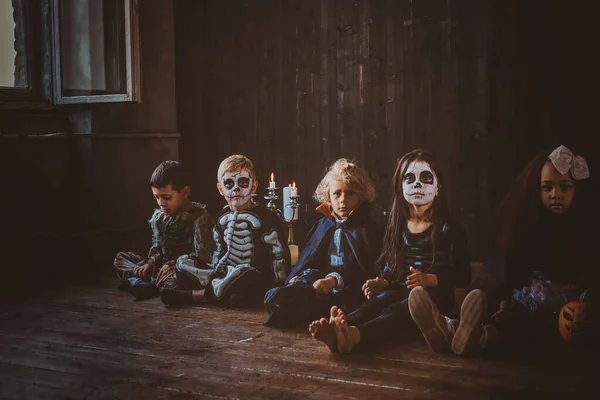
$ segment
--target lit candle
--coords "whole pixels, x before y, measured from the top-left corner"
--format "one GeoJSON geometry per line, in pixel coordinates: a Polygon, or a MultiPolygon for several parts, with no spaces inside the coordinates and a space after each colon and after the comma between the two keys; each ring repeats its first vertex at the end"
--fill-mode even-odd
{"type": "Polygon", "coordinates": [[[283,207],[284,219],[287,221],[291,221],[294,215],[294,209],[293,209],[289,207],[285,207],[290,203],[291,189],[292,189],[291,185],[286,186],[288,187],[283,187],[283,207]]]}
{"type": "Polygon", "coordinates": [[[295,183],[294,181],[291,187],[291,193],[290,195],[294,197],[297,197],[298,195],[297,188],[295,183]]]}
{"type": "Polygon", "coordinates": [[[269,186],[270,189],[274,189],[276,188],[276,184],[274,180],[274,173],[271,173],[270,179],[269,186]]]}
{"type": "Polygon", "coordinates": [[[289,247],[290,253],[291,265],[294,266],[297,264],[299,255],[299,251],[298,246],[294,244],[290,244],[289,247]]]}
{"type": "MultiPolygon", "coordinates": [[[[295,183],[294,181],[292,185],[290,188],[290,196],[298,197],[298,191],[295,183]]],[[[293,221],[298,220],[299,213],[299,209],[297,208],[291,208],[293,217],[293,221]]]]}

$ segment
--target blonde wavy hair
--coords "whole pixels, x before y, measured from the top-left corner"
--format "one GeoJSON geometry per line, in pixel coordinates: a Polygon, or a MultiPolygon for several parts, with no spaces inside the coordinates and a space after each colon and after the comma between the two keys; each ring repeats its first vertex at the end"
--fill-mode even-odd
{"type": "Polygon", "coordinates": [[[344,158],[340,158],[326,169],[324,176],[314,192],[313,196],[316,201],[320,203],[325,203],[329,201],[329,187],[332,181],[341,181],[350,189],[355,191],[362,199],[371,202],[375,200],[376,194],[374,186],[365,170],[357,165],[356,163],[344,158]]]}
{"type": "Polygon", "coordinates": [[[243,170],[247,170],[251,178],[256,182],[256,175],[254,166],[251,160],[245,156],[241,155],[231,155],[223,160],[220,164],[218,168],[217,175],[217,179],[218,183],[226,172],[235,172],[243,170]]]}

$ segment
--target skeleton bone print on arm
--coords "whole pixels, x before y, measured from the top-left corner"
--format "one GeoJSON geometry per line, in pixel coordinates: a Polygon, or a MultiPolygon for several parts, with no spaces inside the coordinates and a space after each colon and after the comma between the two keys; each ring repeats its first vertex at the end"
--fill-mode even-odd
{"type": "Polygon", "coordinates": [[[280,241],[276,230],[272,229],[269,233],[262,235],[262,241],[272,246],[271,253],[272,257],[271,259],[273,271],[275,277],[275,281],[278,283],[285,281],[287,274],[285,255],[283,246],[280,241]]]}
{"type": "MultiPolygon", "coordinates": [[[[224,230],[224,238],[226,249],[221,248],[221,243],[217,240],[218,246],[216,254],[220,255],[225,250],[225,254],[215,263],[215,268],[223,267],[228,265],[233,266],[244,264],[251,264],[254,257],[254,244],[252,238],[252,230],[256,230],[260,228],[262,222],[252,213],[232,211],[225,214],[219,218],[218,223],[220,227],[224,230]]],[[[219,236],[215,229],[215,240],[219,236]]]]}

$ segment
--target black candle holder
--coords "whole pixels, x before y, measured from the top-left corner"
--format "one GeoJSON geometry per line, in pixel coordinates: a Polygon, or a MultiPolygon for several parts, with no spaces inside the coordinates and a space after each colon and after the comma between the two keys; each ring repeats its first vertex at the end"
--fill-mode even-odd
{"type": "Polygon", "coordinates": [[[277,187],[273,187],[270,186],[266,189],[268,190],[268,194],[264,196],[264,199],[269,200],[267,206],[266,206],[268,210],[276,213],[276,214],[280,211],[277,208],[275,204],[275,200],[279,199],[279,197],[276,193],[277,187]]]}
{"type": "Polygon", "coordinates": [[[294,223],[298,220],[294,218],[298,215],[298,208],[302,204],[298,203],[299,195],[291,195],[289,203],[283,207],[292,208],[292,215],[289,221],[284,218],[282,218],[288,225],[288,239],[287,244],[295,244],[293,228],[294,223]]]}
{"type": "Polygon", "coordinates": [[[264,197],[264,199],[268,200],[267,206],[266,206],[269,211],[273,212],[284,222],[288,225],[288,244],[295,244],[294,234],[293,229],[294,222],[298,219],[294,219],[298,214],[298,209],[301,205],[297,200],[301,197],[298,195],[290,195],[289,203],[284,205],[285,208],[292,208],[292,215],[290,220],[286,219],[284,214],[281,210],[276,207],[275,201],[281,197],[277,193],[278,187],[272,187],[270,186],[265,189],[267,189],[267,193],[264,197]]]}

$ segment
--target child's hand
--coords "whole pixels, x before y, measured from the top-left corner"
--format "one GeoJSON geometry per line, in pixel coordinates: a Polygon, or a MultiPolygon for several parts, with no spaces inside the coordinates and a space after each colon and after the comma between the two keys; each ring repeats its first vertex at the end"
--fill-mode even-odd
{"type": "Polygon", "coordinates": [[[136,277],[146,279],[151,276],[152,270],[152,269],[149,264],[144,264],[143,266],[137,267],[133,271],[136,277]]]}
{"type": "Polygon", "coordinates": [[[325,295],[331,292],[332,289],[336,286],[337,282],[337,280],[332,276],[329,277],[321,279],[318,280],[313,283],[313,287],[316,292],[320,294],[324,294],[325,295]]]}
{"type": "Polygon", "coordinates": [[[433,287],[438,285],[437,275],[431,274],[424,274],[420,271],[412,267],[411,266],[409,271],[413,273],[407,277],[405,282],[408,289],[411,289],[418,286],[429,287],[433,287]]]}
{"type": "Polygon", "coordinates": [[[289,282],[291,283],[295,282],[298,278],[298,276],[294,276],[289,282]]]}
{"type": "Polygon", "coordinates": [[[175,268],[175,261],[173,260],[166,264],[159,270],[157,275],[156,278],[156,284],[159,285],[168,279],[173,276],[175,268]]]}
{"type": "Polygon", "coordinates": [[[362,285],[362,290],[365,296],[369,299],[373,296],[383,292],[383,290],[389,286],[389,281],[378,277],[377,278],[368,280],[362,285]]]}
{"type": "Polygon", "coordinates": [[[504,300],[500,303],[500,309],[493,314],[491,315],[491,319],[496,320],[500,318],[508,308],[508,302],[504,300]]]}

